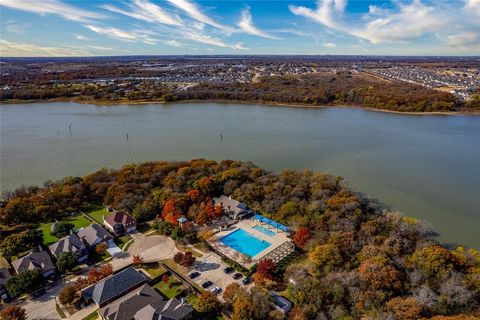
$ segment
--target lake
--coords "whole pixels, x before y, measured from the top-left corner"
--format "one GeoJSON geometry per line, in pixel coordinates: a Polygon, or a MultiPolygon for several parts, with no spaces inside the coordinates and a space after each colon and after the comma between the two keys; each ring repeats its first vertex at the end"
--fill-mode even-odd
{"type": "Polygon", "coordinates": [[[466,115],[410,115],[375,112],[352,108],[295,108],[240,104],[206,103],[194,103],[99,106],[70,103],[33,103],[0,106],[1,126],[1,155],[0,159],[1,187],[3,191],[23,185],[40,185],[48,179],[57,179],[69,175],[80,176],[104,167],[118,168],[126,163],[159,160],[187,160],[195,158],[248,160],[269,170],[296,169],[309,169],[343,176],[351,187],[376,199],[393,209],[408,215],[428,220],[439,234],[440,241],[480,247],[480,116],[466,115]]]}

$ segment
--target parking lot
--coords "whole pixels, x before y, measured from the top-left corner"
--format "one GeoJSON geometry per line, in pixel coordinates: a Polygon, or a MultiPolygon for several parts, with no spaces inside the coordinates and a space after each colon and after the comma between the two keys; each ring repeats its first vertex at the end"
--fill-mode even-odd
{"type": "MultiPolygon", "coordinates": [[[[226,286],[233,282],[237,282],[241,285],[241,281],[246,277],[242,276],[239,280],[234,280],[233,275],[238,272],[234,271],[228,274],[227,275],[224,271],[228,266],[222,262],[220,257],[214,253],[203,254],[205,255],[201,258],[198,258],[193,267],[194,271],[200,272],[200,276],[196,277],[197,278],[190,280],[201,286],[206,281],[208,280],[214,283],[205,290],[209,290],[215,287],[219,287],[223,292],[226,286]]],[[[221,298],[222,293],[219,293],[219,298],[221,298]]],[[[243,287],[249,287],[253,284],[248,285],[243,287]]]]}

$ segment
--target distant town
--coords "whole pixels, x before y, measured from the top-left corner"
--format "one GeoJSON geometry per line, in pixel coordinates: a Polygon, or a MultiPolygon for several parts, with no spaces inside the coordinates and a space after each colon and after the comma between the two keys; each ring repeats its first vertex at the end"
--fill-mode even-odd
{"type": "MultiPolygon", "coordinates": [[[[155,57],[107,57],[85,58],[24,58],[3,58],[0,67],[1,100],[16,98],[29,99],[18,94],[22,90],[43,89],[65,85],[76,85],[78,90],[73,95],[79,95],[84,85],[107,86],[116,85],[111,94],[115,96],[127,95],[141,82],[147,82],[152,86],[168,88],[169,92],[181,92],[201,84],[217,84],[254,83],[263,77],[345,72],[369,74],[387,81],[404,82],[450,93],[461,99],[467,99],[479,90],[480,80],[479,57],[394,57],[330,56],[225,56],[173,56],[155,57]]],[[[39,96],[32,96],[34,100],[39,96]]]]}

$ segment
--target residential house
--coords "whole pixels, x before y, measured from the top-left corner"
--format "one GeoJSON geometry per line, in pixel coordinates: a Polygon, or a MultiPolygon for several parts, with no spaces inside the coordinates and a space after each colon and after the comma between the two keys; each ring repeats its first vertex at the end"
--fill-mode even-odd
{"type": "Polygon", "coordinates": [[[217,198],[213,198],[215,206],[216,205],[220,205],[224,209],[225,213],[231,217],[233,219],[237,220],[242,218],[250,214],[251,212],[248,208],[245,203],[240,202],[224,195],[221,196],[217,198]]]}
{"type": "Polygon", "coordinates": [[[56,258],[63,253],[69,252],[73,252],[77,254],[79,263],[84,263],[88,258],[88,249],[85,243],[81,240],[77,234],[73,233],[73,234],[66,236],[62,238],[57,242],[49,246],[48,248],[51,254],[56,258]]]}
{"type": "Polygon", "coordinates": [[[124,211],[117,211],[104,216],[104,223],[105,227],[111,231],[111,232],[117,236],[121,235],[125,233],[136,232],[136,219],[126,212],[124,211]]]}
{"type": "Polygon", "coordinates": [[[291,302],[287,299],[284,297],[279,295],[272,291],[272,296],[274,300],[273,303],[273,305],[275,308],[276,309],[284,314],[288,313],[291,310],[292,306],[292,302],[291,302]]]}
{"type": "Polygon", "coordinates": [[[9,273],[8,269],[4,268],[0,268],[0,298],[5,292],[5,287],[6,283],[11,277],[10,273],[9,273]]]}
{"type": "Polygon", "coordinates": [[[161,295],[148,285],[144,284],[143,286],[123,296],[99,310],[99,314],[103,320],[152,320],[160,319],[181,320],[190,318],[193,310],[189,304],[175,298],[165,301],[161,295]]]}
{"type": "Polygon", "coordinates": [[[37,269],[41,270],[43,277],[47,278],[55,274],[55,266],[52,261],[50,256],[46,251],[40,250],[42,251],[35,251],[23,257],[16,260],[12,261],[12,264],[16,272],[19,273],[29,270],[37,269]]]}
{"type": "Polygon", "coordinates": [[[121,271],[104,279],[93,285],[82,290],[82,294],[86,301],[93,301],[101,308],[133,290],[138,288],[148,280],[147,277],[132,267],[129,267],[121,271]]]}
{"type": "Polygon", "coordinates": [[[101,243],[105,243],[105,245],[109,246],[109,242],[113,240],[113,236],[107,231],[98,224],[91,224],[90,226],[79,229],[77,232],[78,237],[83,240],[89,249],[94,249],[97,245],[101,243]]]}

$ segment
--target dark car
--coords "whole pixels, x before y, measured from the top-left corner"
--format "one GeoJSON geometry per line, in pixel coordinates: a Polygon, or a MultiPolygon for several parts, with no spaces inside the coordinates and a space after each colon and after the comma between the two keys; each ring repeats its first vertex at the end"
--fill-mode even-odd
{"type": "Polygon", "coordinates": [[[242,278],[244,276],[240,273],[236,273],[233,275],[233,279],[238,280],[242,278]]]}
{"type": "Polygon", "coordinates": [[[191,279],[194,279],[198,277],[199,275],[200,277],[200,273],[195,271],[196,272],[191,272],[193,273],[189,274],[189,278],[191,279]]]}
{"type": "Polygon", "coordinates": [[[251,283],[252,282],[252,278],[248,277],[244,278],[246,279],[243,279],[241,283],[244,285],[247,285],[251,283]]]}
{"type": "Polygon", "coordinates": [[[228,267],[224,269],[224,273],[227,274],[229,274],[233,272],[234,270],[234,268],[230,267],[228,267]]]}
{"type": "Polygon", "coordinates": [[[203,289],[207,288],[213,284],[213,282],[208,280],[206,281],[203,283],[202,282],[202,286],[201,284],[202,288],[205,288],[203,289]]]}

